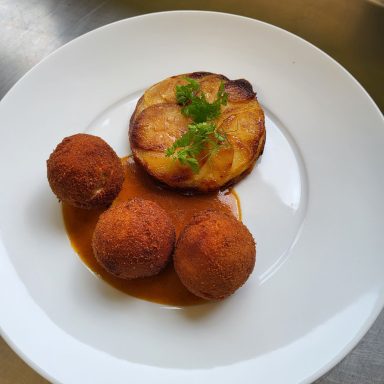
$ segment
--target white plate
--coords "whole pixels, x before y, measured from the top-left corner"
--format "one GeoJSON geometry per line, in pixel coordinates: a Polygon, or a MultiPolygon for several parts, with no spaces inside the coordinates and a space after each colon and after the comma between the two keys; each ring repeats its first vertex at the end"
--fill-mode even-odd
{"type": "Polygon", "coordinates": [[[25,360],[50,380],[66,383],[149,383],[156,379],[156,383],[287,383],[310,382],[334,365],[353,347],[368,329],[384,304],[384,237],[383,172],[384,124],[379,110],[361,86],[337,63],[313,46],[285,31],[258,21],[231,15],[203,12],[169,12],[138,17],[111,24],[74,40],[50,56],[31,71],[10,91],[0,104],[0,156],[1,172],[0,227],[2,242],[0,265],[0,288],[1,325],[3,335],[25,360]],[[127,124],[135,101],[146,87],[168,76],[195,70],[205,70],[224,74],[231,78],[244,77],[252,83],[267,114],[267,141],[265,153],[252,173],[236,188],[240,195],[245,220],[258,242],[257,266],[251,280],[231,298],[221,303],[187,308],[173,308],[142,301],[120,293],[90,273],[71,249],[62,222],[60,207],[47,185],[45,161],[55,146],[64,136],[85,131],[102,135],[122,156],[128,153],[127,124]]]}

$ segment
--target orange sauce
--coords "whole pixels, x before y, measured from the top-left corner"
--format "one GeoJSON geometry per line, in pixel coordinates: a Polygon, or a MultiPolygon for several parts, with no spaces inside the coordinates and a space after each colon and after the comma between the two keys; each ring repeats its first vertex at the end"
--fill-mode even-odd
{"type": "MultiPolygon", "coordinates": [[[[151,301],[171,305],[191,305],[206,302],[188,291],[181,283],[173,267],[172,261],[159,275],[140,279],[130,280],[120,279],[110,274],[100,266],[94,256],[92,248],[92,235],[100,214],[104,210],[86,210],[72,207],[64,203],[62,209],[64,221],[69,238],[73,247],[85,263],[92,271],[114,287],[132,296],[151,301]]],[[[175,226],[177,236],[195,213],[207,209],[213,209],[231,213],[238,218],[241,218],[239,201],[234,191],[230,189],[209,194],[199,195],[185,195],[162,187],[135,163],[132,158],[122,158],[125,169],[125,180],[121,192],[114,201],[126,201],[138,197],[156,202],[169,214],[175,226]]]]}

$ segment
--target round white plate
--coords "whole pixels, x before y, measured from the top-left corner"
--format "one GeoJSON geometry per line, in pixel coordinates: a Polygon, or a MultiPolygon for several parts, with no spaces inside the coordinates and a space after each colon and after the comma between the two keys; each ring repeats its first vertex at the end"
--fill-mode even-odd
{"type": "Polygon", "coordinates": [[[337,363],[362,337],[382,308],[384,300],[384,236],[383,173],[384,123],[379,110],[361,86],[338,64],[315,47],[288,32],[258,21],[232,15],[204,12],[170,12],[142,16],[111,24],[78,38],[52,54],[21,79],[0,104],[0,156],[1,178],[0,221],[0,298],[2,334],[16,351],[40,373],[55,382],[81,383],[198,383],[287,383],[310,382],[337,363]],[[90,132],[104,137],[122,157],[128,153],[127,126],[135,102],[146,87],[168,76],[198,70],[222,73],[233,79],[244,77],[252,83],[266,112],[267,140],[264,154],[251,174],[236,187],[241,199],[244,221],[258,242],[256,269],[246,285],[225,302],[186,308],[174,308],[135,299],[112,288],[91,273],[72,250],[64,230],[60,208],[47,183],[45,162],[53,148],[64,137],[77,132],[90,132]]]}

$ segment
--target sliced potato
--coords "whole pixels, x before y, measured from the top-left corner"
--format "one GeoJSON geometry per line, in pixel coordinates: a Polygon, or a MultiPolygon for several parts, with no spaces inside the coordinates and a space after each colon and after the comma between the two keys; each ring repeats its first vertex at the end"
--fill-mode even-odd
{"type": "Polygon", "coordinates": [[[217,185],[221,184],[224,179],[225,181],[227,177],[231,170],[232,166],[234,157],[234,146],[229,143],[219,145],[217,150],[210,156],[201,168],[197,177],[201,180],[205,180],[209,181],[213,185],[217,185]]]}
{"type": "Polygon", "coordinates": [[[185,165],[181,165],[179,162],[164,156],[164,152],[138,149],[134,153],[134,158],[146,169],[148,173],[162,182],[174,188],[181,188],[180,185],[185,182],[188,183],[193,177],[193,173],[190,167],[185,165]]]}
{"type": "Polygon", "coordinates": [[[176,104],[164,103],[166,104],[156,104],[144,109],[134,121],[132,125],[131,143],[136,149],[136,147],[149,150],[159,151],[163,151],[172,145],[174,141],[185,133],[191,120],[180,113],[180,107],[176,104]]]}
{"type": "Polygon", "coordinates": [[[183,85],[187,84],[187,80],[182,77],[175,76],[177,77],[171,77],[164,80],[154,85],[147,90],[144,95],[144,99],[145,107],[155,104],[162,103],[176,103],[175,88],[178,85],[183,85]]]}
{"type": "Polygon", "coordinates": [[[131,119],[129,135],[131,147],[135,160],[141,164],[151,175],[171,187],[184,190],[196,190],[202,192],[212,191],[231,184],[237,181],[251,169],[263,151],[265,140],[264,113],[257,101],[250,83],[245,80],[228,80],[226,76],[203,72],[195,72],[168,78],[158,83],[148,89],[138,103],[131,119]],[[188,84],[184,77],[190,77],[200,83],[200,88],[209,102],[213,102],[217,97],[217,93],[222,82],[228,95],[228,104],[222,107],[221,114],[214,122],[218,130],[227,136],[227,141],[221,143],[213,153],[204,152],[200,154],[199,159],[200,170],[195,174],[191,168],[170,157],[166,157],[165,150],[186,132],[191,120],[182,115],[180,106],[176,104],[175,89],[176,85],[188,84]]]}
{"type": "Polygon", "coordinates": [[[222,77],[219,75],[208,75],[203,78],[199,81],[200,85],[201,92],[204,93],[205,96],[208,102],[211,103],[215,101],[221,83],[224,82],[222,77]]]}

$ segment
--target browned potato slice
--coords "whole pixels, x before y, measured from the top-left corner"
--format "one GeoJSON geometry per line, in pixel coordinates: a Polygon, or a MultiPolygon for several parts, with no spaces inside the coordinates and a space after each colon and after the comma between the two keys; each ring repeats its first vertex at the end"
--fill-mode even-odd
{"type": "Polygon", "coordinates": [[[165,157],[163,153],[159,152],[144,150],[137,150],[135,153],[135,159],[154,177],[160,180],[164,183],[174,188],[179,189],[196,190],[196,183],[201,184],[199,190],[202,191],[208,191],[218,189],[218,185],[222,183],[226,179],[232,165],[234,151],[231,144],[219,149],[216,156],[211,156],[204,164],[201,168],[198,174],[194,174],[190,167],[181,165],[178,161],[165,157]]]}
{"type": "Polygon", "coordinates": [[[236,174],[240,174],[248,168],[249,164],[254,162],[256,157],[259,155],[257,151],[259,139],[255,141],[255,138],[263,138],[264,125],[260,126],[260,116],[253,111],[246,111],[238,114],[229,116],[219,127],[219,129],[226,133],[228,140],[234,147],[234,157],[231,172],[236,174]]]}
{"type": "Polygon", "coordinates": [[[231,170],[233,162],[234,154],[234,146],[229,143],[224,143],[226,144],[219,145],[218,149],[210,156],[201,168],[198,176],[200,180],[205,180],[214,186],[220,185],[222,181],[226,179],[231,170]]]}
{"type": "Polygon", "coordinates": [[[191,78],[200,83],[201,92],[203,92],[209,102],[213,102],[215,99],[221,82],[228,79],[221,75],[203,73],[201,72],[178,76],[174,76],[166,79],[152,86],[144,93],[143,98],[140,104],[140,108],[139,112],[148,107],[155,104],[172,103],[176,103],[175,90],[176,86],[189,84],[186,78],[191,78]]]}
{"type": "Polygon", "coordinates": [[[145,109],[155,104],[171,103],[176,104],[175,88],[177,85],[181,85],[188,84],[184,77],[176,76],[165,79],[165,80],[155,84],[145,91],[144,95],[140,98],[137,104],[136,108],[132,117],[134,119],[145,109]]]}
{"type": "Polygon", "coordinates": [[[233,80],[228,81],[225,85],[225,90],[228,94],[228,101],[233,102],[239,102],[247,100],[252,100],[256,98],[256,94],[253,90],[251,85],[248,81],[243,79],[233,80]]]}
{"type": "Polygon", "coordinates": [[[264,121],[264,115],[263,111],[257,101],[254,98],[253,100],[240,102],[228,102],[227,105],[222,107],[221,115],[217,118],[217,124],[220,126],[221,123],[230,116],[234,116],[239,114],[245,112],[249,111],[254,112],[260,116],[258,117],[264,121]]]}
{"type": "Polygon", "coordinates": [[[163,151],[172,145],[174,141],[186,131],[188,125],[191,121],[180,112],[180,107],[176,104],[155,104],[143,110],[137,117],[132,125],[131,144],[136,148],[158,151],[163,151]]]}
{"type": "Polygon", "coordinates": [[[175,88],[178,85],[184,85],[188,83],[183,77],[179,77],[175,76],[177,77],[172,77],[164,80],[154,85],[147,90],[144,95],[144,100],[146,107],[154,104],[163,103],[176,103],[175,88]]]}
{"type": "Polygon", "coordinates": [[[224,82],[222,77],[219,75],[209,75],[205,77],[200,81],[199,80],[201,92],[204,93],[205,97],[206,97],[207,101],[211,103],[216,100],[216,97],[221,83],[224,82]]]}
{"type": "Polygon", "coordinates": [[[250,83],[244,79],[236,80],[229,80],[225,76],[204,72],[195,72],[169,78],[162,81],[149,88],[138,102],[130,123],[130,141],[134,158],[154,177],[173,188],[206,192],[218,189],[234,183],[251,170],[257,159],[262,153],[265,141],[264,113],[257,101],[255,94],[250,83]],[[175,90],[176,85],[187,84],[185,77],[190,77],[200,83],[200,88],[209,102],[213,102],[216,98],[220,85],[223,81],[228,97],[228,104],[222,107],[221,114],[214,122],[219,130],[227,136],[227,142],[220,144],[217,150],[209,155],[205,152],[200,154],[199,159],[200,168],[198,173],[193,173],[189,167],[172,158],[165,156],[165,150],[173,144],[175,140],[182,136],[191,120],[182,115],[180,106],[176,105],[175,90]]]}
{"type": "Polygon", "coordinates": [[[193,173],[190,167],[181,165],[179,162],[164,156],[164,152],[148,150],[137,149],[134,153],[135,160],[139,162],[148,172],[150,174],[164,183],[175,188],[183,188],[179,185],[183,184],[187,189],[190,184],[190,180],[193,179],[193,173]]]}

